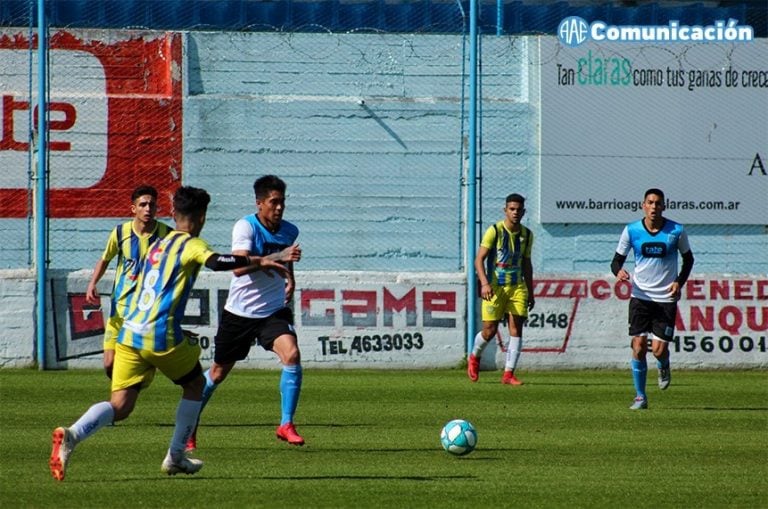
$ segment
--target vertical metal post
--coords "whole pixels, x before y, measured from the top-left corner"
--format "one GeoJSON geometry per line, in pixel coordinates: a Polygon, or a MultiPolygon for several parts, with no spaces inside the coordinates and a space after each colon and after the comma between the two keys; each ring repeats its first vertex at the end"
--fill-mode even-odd
{"type": "Polygon", "coordinates": [[[477,287],[474,266],[474,260],[477,248],[476,233],[477,184],[476,180],[477,170],[477,156],[478,136],[477,129],[478,121],[477,117],[478,93],[478,38],[477,25],[478,4],[477,0],[470,0],[470,43],[469,116],[468,120],[469,126],[469,166],[467,176],[467,318],[466,340],[467,344],[467,353],[471,352],[476,331],[477,287]]]}
{"type": "Polygon", "coordinates": [[[36,321],[37,355],[38,368],[43,371],[46,367],[46,338],[47,334],[46,319],[47,301],[46,297],[47,283],[47,229],[46,204],[47,200],[46,189],[47,147],[46,93],[47,87],[47,21],[45,15],[45,0],[38,0],[37,8],[38,18],[38,111],[37,118],[38,122],[37,137],[37,172],[35,208],[36,228],[36,246],[37,298],[36,321]]]}

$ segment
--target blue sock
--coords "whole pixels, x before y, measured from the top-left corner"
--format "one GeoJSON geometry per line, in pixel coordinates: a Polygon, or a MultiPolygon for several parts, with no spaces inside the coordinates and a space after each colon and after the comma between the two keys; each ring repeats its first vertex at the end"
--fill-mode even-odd
{"type": "Polygon", "coordinates": [[[293,422],[293,418],[298,404],[302,381],[302,370],[301,365],[291,365],[289,366],[284,366],[282,372],[280,381],[281,403],[281,426],[289,422],[293,422]]]}
{"type": "Polygon", "coordinates": [[[641,397],[645,399],[646,395],[645,391],[646,387],[647,369],[647,363],[645,359],[641,360],[637,360],[633,358],[631,361],[631,366],[634,386],[636,391],[637,397],[641,397]]]}
{"type": "Polygon", "coordinates": [[[670,363],[669,354],[665,359],[661,360],[662,359],[657,359],[657,368],[660,369],[669,369],[670,363]]]}
{"type": "Polygon", "coordinates": [[[213,382],[210,376],[210,368],[204,372],[205,386],[203,390],[202,399],[202,403],[201,412],[208,402],[213,393],[218,385],[213,382]]]}

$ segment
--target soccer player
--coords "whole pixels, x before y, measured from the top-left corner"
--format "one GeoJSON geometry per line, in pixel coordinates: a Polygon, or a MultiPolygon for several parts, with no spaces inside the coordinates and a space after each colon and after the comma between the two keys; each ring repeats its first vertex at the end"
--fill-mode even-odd
{"type": "Polygon", "coordinates": [[[247,266],[252,270],[272,269],[281,274],[286,272],[284,265],[256,256],[222,255],[214,253],[205,241],[198,237],[204,225],[210,197],[205,190],[192,187],[180,187],[175,193],[173,202],[176,230],[162,239],[158,239],[150,246],[137,281],[138,298],[131,300],[117,339],[110,400],[94,404],[70,427],[59,427],[54,430],[49,465],[53,478],[64,480],[69,459],[75,446],[105,426],[128,417],[134,408],[140,389],[150,384],[157,369],[182,388],[182,396],[176,411],[175,427],[169,449],[161,465],[161,470],[170,475],[180,473],[193,474],[202,468],[202,461],[185,457],[185,442],[193,430],[199,415],[204,380],[199,359],[201,350],[198,341],[182,332],[181,325],[190,292],[203,264],[212,270],[231,270],[247,266]]]}
{"type": "MultiPolygon", "coordinates": [[[[266,175],[257,179],[253,184],[257,212],[237,221],[232,231],[232,253],[240,255],[257,255],[286,264],[288,271],[285,279],[271,277],[265,273],[246,268],[234,271],[226,304],[222,314],[215,338],[214,361],[204,375],[206,383],[203,395],[204,408],[216,388],[225,380],[237,361],[245,359],[254,343],[277,354],[283,366],[279,385],[281,396],[281,420],[276,432],[276,437],[293,445],[304,445],[304,439],[297,433],[293,420],[298,403],[302,382],[302,368],[292,310],[286,305],[291,301],[295,287],[292,263],[301,260],[301,250],[296,241],[299,229],[284,219],[286,183],[275,175],[266,175]]],[[[187,443],[187,451],[196,449],[196,432],[187,443]]]]}
{"type": "Polygon", "coordinates": [[[142,185],[136,188],[131,195],[131,211],[133,219],[117,226],[110,232],[105,250],[95,266],[86,291],[86,302],[95,305],[101,305],[97,285],[114,257],[118,256],[111,298],[110,316],[106,325],[103,343],[103,365],[107,376],[111,379],[115,349],[115,339],[122,325],[124,312],[127,306],[129,297],[134,294],[136,280],[149,245],[157,239],[165,237],[171,229],[168,225],[156,220],[158,192],[154,187],[142,185]]]}
{"type": "Polygon", "coordinates": [[[525,198],[519,194],[514,193],[507,196],[504,210],[504,219],[489,227],[484,234],[474,262],[482,299],[482,330],[475,336],[473,349],[468,359],[468,376],[473,382],[478,380],[480,361],[483,352],[492,338],[496,335],[499,324],[504,317],[508,317],[509,340],[506,350],[505,365],[501,383],[508,385],[522,385],[521,381],[514,375],[522,347],[523,326],[528,314],[535,304],[533,289],[533,269],[531,261],[531,254],[534,237],[532,232],[520,223],[525,213],[525,198]]]}
{"type": "Polygon", "coordinates": [[[673,339],[678,300],[683,286],[689,277],[694,261],[687,234],[682,225],[663,217],[665,199],[664,194],[660,189],[653,188],[646,191],[642,205],[644,216],[641,220],[630,223],[623,229],[611,266],[612,271],[619,281],[632,281],[632,290],[629,306],[628,319],[632,350],[631,367],[636,396],[630,410],[648,409],[646,390],[648,338],[651,338],[652,353],[657,359],[659,389],[666,390],[671,381],[671,374],[668,343],[673,339]],[[634,252],[634,274],[630,274],[623,266],[630,249],[634,252]],[[683,259],[682,267],[678,275],[678,251],[683,259]]]}

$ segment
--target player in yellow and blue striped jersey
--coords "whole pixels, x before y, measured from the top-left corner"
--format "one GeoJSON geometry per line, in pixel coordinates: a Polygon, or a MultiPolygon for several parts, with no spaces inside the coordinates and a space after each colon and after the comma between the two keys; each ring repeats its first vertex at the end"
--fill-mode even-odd
{"type": "Polygon", "coordinates": [[[205,190],[192,187],[180,187],[175,193],[173,201],[176,230],[164,239],[159,239],[151,245],[137,280],[137,298],[131,300],[123,326],[117,338],[110,400],[94,404],[70,427],[59,427],[54,430],[49,467],[55,480],[64,480],[69,458],[75,446],[105,426],[128,417],[133,410],[141,388],[149,385],[157,369],[182,388],[182,396],[176,412],[175,427],[169,448],[160,470],[170,475],[181,473],[193,474],[202,468],[202,460],[188,458],[184,451],[186,442],[195,427],[200,412],[202,393],[205,382],[199,360],[200,347],[195,338],[185,336],[181,328],[181,321],[189,295],[202,265],[216,271],[248,267],[275,271],[283,277],[287,270],[282,264],[257,256],[221,255],[212,251],[206,242],[198,237],[204,225],[210,197],[205,190]]]}
{"type": "Polygon", "coordinates": [[[123,317],[128,300],[132,295],[141,265],[146,255],[149,245],[159,238],[165,237],[171,230],[170,226],[156,220],[158,192],[153,186],[140,185],[131,194],[131,206],[132,220],[118,225],[110,232],[105,249],[95,266],[86,291],[86,302],[99,306],[101,302],[97,286],[113,258],[117,257],[114,281],[111,296],[110,315],[105,327],[103,343],[103,363],[106,374],[111,379],[117,335],[122,325],[123,317]]]}
{"type": "Polygon", "coordinates": [[[480,287],[479,295],[482,299],[482,330],[476,334],[468,362],[467,375],[473,382],[478,380],[482,353],[491,340],[497,333],[499,324],[505,317],[508,321],[509,341],[506,348],[506,357],[501,383],[507,385],[522,385],[515,372],[522,348],[523,328],[529,312],[535,305],[531,256],[534,237],[532,232],[520,222],[525,214],[525,198],[517,193],[512,193],[505,199],[504,219],[488,228],[483,236],[474,261],[474,265],[480,287]]]}

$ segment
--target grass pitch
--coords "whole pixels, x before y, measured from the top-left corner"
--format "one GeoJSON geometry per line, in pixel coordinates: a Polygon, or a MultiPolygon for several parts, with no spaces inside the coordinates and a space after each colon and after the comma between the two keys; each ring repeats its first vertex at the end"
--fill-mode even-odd
{"type": "Polygon", "coordinates": [[[498,372],[482,372],[479,383],[470,383],[462,370],[398,371],[305,369],[303,391],[295,423],[308,444],[300,449],[275,440],[274,432],[279,416],[278,372],[235,369],[207,407],[199,434],[197,456],[206,462],[199,475],[167,477],[159,469],[170,438],[179,390],[160,375],[140,397],[135,413],[127,420],[104,429],[76,447],[64,483],[52,480],[47,466],[51,432],[57,425],[70,425],[90,404],[107,398],[108,382],[100,371],[0,370],[0,507],[113,508],[162,507],[208,508],[231,507],[457,507],[606,507],[768,507],[768,373],[761,371],[724,372],[674,371],[671,388],[663,393],[655,387],[655,370],[649,370],[649,411],[628,411],[633,395],[629,371],[522,372],[523,387],[501,386],[498,372]],[[454,417],[470,420],[478,430],[478,448],[466,457],[453,457],[441,449],[438,435],[443,424],[454,417]]]}

